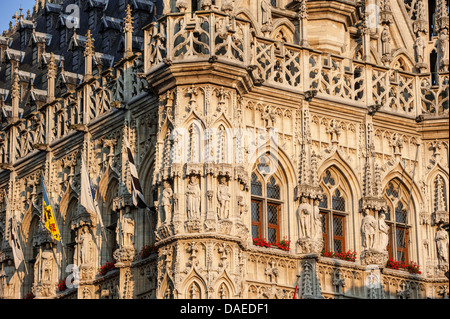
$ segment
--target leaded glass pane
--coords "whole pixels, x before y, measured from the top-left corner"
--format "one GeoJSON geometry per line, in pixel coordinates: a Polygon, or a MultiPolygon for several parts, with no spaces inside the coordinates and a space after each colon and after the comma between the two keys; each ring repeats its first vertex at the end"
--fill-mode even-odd
{"type": "Polygon", "coordinates": [[[325,213],[321,213],[322,229],[322,233],[326,234],[327,232],[327,215],[325,213]]]}
{"type": "Polygon", "coordinates": [[[396,208],[395,213],[396,218],[396,222],[401,223],[406,223],[407,221],[407,212],[404,208],[404,206],[402,202],[399,202],[396,208]]]}
{"type": "Polygon", "coordinates": [[[278,205],[276,205],[268,204],[267,207],[268,223],[274,225],[278,225],[278,205]]]}
{"type": "Polygon", "coordinates": [[[332,198],[332,206],[333,210],[344,211],[345,211],[345,199],[342,197],[340,192],[339,189],[336,189],[334,196],[332,198]]]}
{"type": "Polygon", "coordinates": [[[277,233],[276,229],[269,228],[268,231],[268,240],[271,244],[272,243],[277,241],[277,233]]]}
{"type": "Polygon", "coordinates": [[[259,233],[259,227],[255,225],[252,225],[252,238],[259,238],[262,236],[259,233]]]}
{"type": "Polygon", "coordinates": [[[343,245],[342,241],[338,240],[335,240],[334,243],[334,252],[339,253],[343,252],[343,245]]]}
{"type": "Polygon", "coordinates": [[[259,181],[256,174],[254,173],[252,174],[251,189],[251,194],[254,195],[258,196],[262,196],[262,185],[259,181]]]}
{"type": "Polygon", "coordinates": [[[267,197],[269,198],[276,199],[280,199],[280,188],[277,184],[276,186],[276,182],[275,178],[271,177],[269,182],[267,185],[267,197]]]}
{"type": "Polygon", "coordinates": [[[397,246],[399,248],[406,248],[406,230],[403,228],[396,228],[396,232],[397,246]]]}
{"type": "Polygon", "coordinates": [[[398,192],[394,187],[393,183],[391,182],[390,181],[388,188],[387,187],[386,192],[387,196],[391,197],[398,198],[398,192]]]}
{"type": "Polygon", "coordinates": [[[334,216],[333,219],[333,227],[334,235],[337,236],[344,236],[344,231],[343,218],[341,217],[334,216]]]}
{"type": "Polygon", "coordinates": [[[331,175],[331,173],[328,169],[325,173],[325,176],[323,178],[323,182],[326,184],[335,185],[335,181],[331,175]]]}
{"type": "Polygon", "coordinates": [[[251,203],[251,207],[252,221],[256,221],[259,222],[260,220],[260,215],[261,217],[260,210],[260,203],[258,202],[252,201],[251,203]]]}

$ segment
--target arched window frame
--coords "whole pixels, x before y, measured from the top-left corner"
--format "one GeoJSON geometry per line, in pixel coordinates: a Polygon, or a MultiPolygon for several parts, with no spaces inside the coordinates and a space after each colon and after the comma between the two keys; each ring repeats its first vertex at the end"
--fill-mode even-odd
{"type": "Polygon", "coordinates": [[[252,173],[251,188],[251,212],[252,238],[265,238],[269,242],[280,242],[281,236],[281,230],[285,199],[284,189],[282,180],[277,173],[270,175],[264,176],[256,170],[252,173]],[[278,197],[274,193],[278,187],[278,197]],[[258,187],[256,183],[260,183],[261,187],[258,187]],[[256,212],[260,212],[257,216],[256,212]]]}
{"type": "Polygon", "coordinates": [[[390,227],[389,238],[387,249],[389,253],[389,257],[399,261],[409,262],[409,255],[410,245],[409,245],[411,226],[411,216],[415,215],[411,213],[414,209],[412,201],[409,204],[409,213],[408,210],[408,202],[410,201],[408,188],[398,179],[394,178],[389,181],[384,188],[383,195],[387,203],[386,222],[390,227]]]}
{"type": "Polygon", "coordinates": [[[334,167],[329,167],[321,174],[320,185],[323,195],[323,200],[319,203],[320,213],[322,217],[322,227],[323,231],[324,247],[326,250],[338,253],[345,252],[348,245],[347,227],[348,221],[348,217],[353,208],[351,193],[348,183],[340,172],[334,167]]]}

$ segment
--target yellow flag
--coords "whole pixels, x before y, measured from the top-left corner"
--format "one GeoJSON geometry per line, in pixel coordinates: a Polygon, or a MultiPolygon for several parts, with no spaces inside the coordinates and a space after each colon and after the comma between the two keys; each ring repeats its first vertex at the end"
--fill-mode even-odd
{"type": "Polygon", "coordinates": [[[45,226],[50,232],[55,240],[60,241],[60,235],[58,227],[54,216],[50,202],[46,191],[44,182],[42,182],[43,192],[43,198],[44,214],[45,226]]]}

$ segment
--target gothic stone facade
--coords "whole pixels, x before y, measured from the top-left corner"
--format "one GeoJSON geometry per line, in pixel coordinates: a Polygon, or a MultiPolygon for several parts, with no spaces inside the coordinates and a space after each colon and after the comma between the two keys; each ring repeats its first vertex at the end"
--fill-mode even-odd
{"type": "Polygon", "coordinates": [[[445,1],[403,0],[332,1],[312,0],[194,0],[84,0],[37,0],[33,11],[16,13],[9,29],[0,36],[0,105],[2,112],[0,139],[1,298],[116,298],[292,298],[298,283],[297,298],[448,298],[448,232],[442,229],[448,222],[449,163],[448,158],[448,52],[449,16],[445,1]],[[80,205],[80,168],[84,157],[94,187],[102,219],[80,205]],[[42,179],[46,183],[63,241],[54,241],[42,224],[42,179]],[[132,181],[124,136],[129,142],[149,211],[133,206],[132,181]],[[10,217],[16,221],[26,260],[15,270],[8,228],[10,217]],[[420,264],[420,274],[386,267],[388,258],[420,264]],[[76,276],[78,286],[59,290],[58,281],[76,276]],[[356,260],[335,258],[330,253],[356,252],[356,260]],[[114,261],[115,267],[100,275],[99,268],[114,261]],[[253,238],[279,243],[266,248],[253,238]]]}

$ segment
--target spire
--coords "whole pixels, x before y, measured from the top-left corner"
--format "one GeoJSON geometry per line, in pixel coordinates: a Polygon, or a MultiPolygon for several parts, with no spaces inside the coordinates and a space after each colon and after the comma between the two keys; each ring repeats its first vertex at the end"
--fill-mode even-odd
{"type": "Polygon", "coordinates": [[[20,95],[20,91],[19,76],[17,70],[16,70],[13,83],[12,84],[11,88],[12,108],[12,121],[13,123],[19,119],[19,111],[20,95]]]}
{"type": "Polygon", "coordinates": [[[57,66],[55,62],[54,52],[51,52],[49,63],[48,62],[47,68],[48,72],[47,73],[47,90],[49,102],[50,101],[54,100],[55,83],[56,74],[57,70],[57,66]]]}
{"type": "Polygon", "coordinates": [[[85,76],[87,80],[92,74],[93,54],[94,56],[95,51],[94,44],[94,40],[92,37],[91,31],[88,29],[86,36],[85,50],[84,54],[85,58],[85,76]]]}
{"type": "Polygon", "coordinates": [[[125,57],[128,57],[132,55],[132,38],[134,29],[133,26],[134,19],[132,15],[132,10],[130,4],[128,4],[126,10],[126,15],[124,19],[125,23],[124,25],[124,29],[125,35],[124,34],[125,42],[125,48],[124,53],[125,57]]]}

